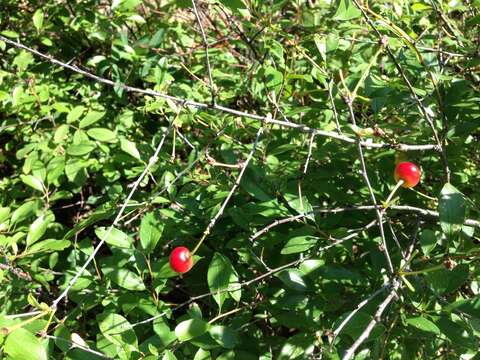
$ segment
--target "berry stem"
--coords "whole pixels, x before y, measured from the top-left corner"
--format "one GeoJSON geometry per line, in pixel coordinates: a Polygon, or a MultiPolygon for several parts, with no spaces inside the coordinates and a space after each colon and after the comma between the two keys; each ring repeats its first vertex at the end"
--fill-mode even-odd
{"type": "Polygon", "coordinates": [[[208,232],[204,232],[202,236],[195,247],[191,252],[191,256],[193,257],[193,256],[199,248],[207,236],[208,234],[208,232]]]}
{"type": "Polygon", "coordinates": [[[439,199],[430,196],[419,191],[412,188],[410,189],[419,195],[425,198],[433,201],[437,201],[439,199]]]}
{"type": "Polygon", "coordinates": [[[392,190],[387,199],[385,203],[385,207],[389,207],[388,206],[392,198],[399,188],[404,184],[404,180],[402,179],[400,179],[392,190]]]}

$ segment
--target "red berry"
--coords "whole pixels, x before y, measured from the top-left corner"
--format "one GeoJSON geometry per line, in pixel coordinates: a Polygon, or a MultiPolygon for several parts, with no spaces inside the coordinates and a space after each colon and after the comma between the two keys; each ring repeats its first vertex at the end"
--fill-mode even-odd
{"type": "Polygon", "coordinates": [[[417,185],[420,180],[421,172],[420,168],[416,164],[409,162],[401,162],[396,166],[394,174],[395,180],[398,182],[400,179],[404,181],[403,187],[407,188],[411,188],[417,185]]]}
{"type": "Polygon", "coordinates": [[[193,264],[193,259],[190,252],[188,248],[181,246],[173,249],[170,255],[169,260],[170,266],[175,272],[180,273],[186,273],[192,268],[193,264]]]}

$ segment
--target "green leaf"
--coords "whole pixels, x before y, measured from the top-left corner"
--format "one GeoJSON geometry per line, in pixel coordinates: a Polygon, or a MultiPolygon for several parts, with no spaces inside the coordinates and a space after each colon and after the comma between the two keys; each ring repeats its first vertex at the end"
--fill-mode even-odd
{"type": "Polygon", "coordinates": [[[197,318],[186,320],[176,326],[175,330],[175,334],[179,341],[187,341],[194,338],[199,336],[207,332],[209,327],[207,322],[197,318]]]}
{"type": "Polygon", "coordinates": [[[355,5],[352,0],[341,0],[338,2],[338,6],[335,14],[333,18],[335,20],[339,20],[344,21],[349,20],[360,17],[361,16],[361,12],[355,5]]]}
{"type": "Polygon", "coordinates": [[[100,227],[95,230],[95,233],[100,240],[106,239],[106,243],[112,246],[122,248],[133,248],[133,240],[126,234],[120,230],[113,228],[108,233],[108,229],[104,227],[100,227]]]}
{"type": "Polygon", "coordinates": [[[229,349],[233,349],[237,345],[238,341],[238,335],[237,331],[225,326],[218,325],[216,326],[212,326],[209,330],[211,337],[223,347],[229,349]]]}
{"type": "Polygon", "coordinates": [[[445,310],[451,311],[456,310],[458,310],[467,314],[479,320],[480,320],[480,297],[477,296],[469,299],[464,299],[458,300],[452,304],[445,308],[445,310]]]}
{"type": "Polygon", "coordinates": [[[166,350],[163,354],[163,356],[161,360],[177,360],[177,358],[171,350],[166,350]]]}
{"type": "Polygon", "coordinates": [[[33,244],[41,238],[44,234],[48,226],[53,220],[53,215],[48,215],[46,216],[42,215],[39,217],[30,225],[26,240],[27,244],[27,246],[29,246],[33,244]]]}
{"type": "Polygon", "coordinates": [[[436,271],[429,272],[425,274],[425,278],[427,282],[430,286],[437,294],[441,295],[446,293],[450,293],[456,290],[462,286],[467,280],[469,276],[469,269],[467,264],[460,264],[451,270],[445,269],[440,269],[436,271]]]}
{"type": "Polygon", "coordinates": [[[119,141],[121,141],[121,149],[128,154],[135,158],[139,160],[141,160],[141,157],[139,152],[135,144],[135,143],[132,142],[124,138],[123,138],[119,141]]]}
{"type": "Polygon", "coordinates": [[[293,290],[298,291],[306,291],[308,288],[306,283],[304,279],[304,275],[301,271],[291,268],[293,269],[285,269],[275,275],[288,287],[293,290]]]}
{"type": "Polygon", "coordinates": [[[140,228],[140,243],[144,251],[148,254],[152,253],[161,237],[164,227],[164,223],[159,220],[155,212],[149,212],[142,218],[140,228]]]}
{"type": "MultiPolygon", "coordinates": [[[[89,111],[84,118],[80,121],[79,126],[80,128],[84,128],[89,126],[97,122],[105,116],[106,112],[93,111],[89,111]]],[[[82,111],[83,113],[83,108],[82,111]]]]}
{"type": "Polygon", "coordinates": [[[48,358],[46,351],[44,347],[36,336],[23,328],[19,328],[8,335],[4,344],[3,348],[6,354],[8,354],[11,359],[20,360],[47,360],[48,358]]]}
{"type": "Polygon", "coordinates": [[[43,11],[41,9],[37,9],[32,17],[33,23],[38,33],[42,29],[43,25],[44,17],[43,11]]]}
{"type": "Polygon", "coordinates": [[[84,143],[77,144],[73,144],[67,147],[67,154],[73,156],[83,156],[88,154],[93,150],[95,149],[95,145],[93,143],[89,142],[82,142],[84,143]]]}
{"type": "Polygon", "coordinates": [[[453,239],[461,232],[463,224],[465,220],[466,212],[465,197],[455,187],[448,183],[447,182],[442,189],[439,199],[438,207],[440,223],[442,230],[447,236],[449,239],[453,239]]]}
{"type": "Polygon", "coordinates": [[[85,219],[81,221],[77,224],[64,235],[64,239],[68,239],[71,238],[88,227],[102,220],[108,219],[115,214],[115,211],[112,207],[111,209],[107,203],[106,206],[98,208],[85,219]]]}
{"type": "Polygon", "coordinates": [[[67,240],[48,239],[43,241],[35,243],[35,244],[30,247],[28,253],[43,252],[48,252],[59,251],[63,250],[71,245],[71,242],[67,240]]]}
{"type": "Polygon", "coordinates": [[[312,236],[307,235],[305,236],[297,236],[290,239],[288,241],[281,250],[281,254],[284,255],[298,253],[305,251],[309,249],[319,242],[319,238],[312,236]]]}
{"type": "Polygon", "coordinates": [[[111,342],[123,348],[129,348],[133,350],[138,348],[137,338],[135,333],[131,325],[126,318],[120,315],[112,313],[105,313],[97,316],[97,321],[99,322],[99,326],[100,330],[105,337],[111,342]]]}
{"type": "MultiPolygon", "coordinates": [[[[343,329],[341,333],[346,334],[353,339],[357,339],[364,331],[366,327],[372,319],[372,315],[363,311],[358,311],[347,323],[343,329]]],[[[379,322],[374,328],[367,339],[375,339],[382,335],[386,330],[384,326],[379,322]]],[[[350,312],[345,313],[335,321],[333,328],[339,327],[340,323],[352,312],[348,311],[350,312]]]]}
{"type": "Polygon", "coordinates": [[[54,134],[54,141],[55,143],[59,143],[66,139],[68,136],[70,126],[66,124],[61,124],[57,129],[54,134]]]}
{"type": "Polygon", "coordinates": [[[38,191],[42,192],[44,191],[44,187],[43,182],[42,180],[32,175],[20,175],[22,182],[38,191]]]}
{"type": "Polygon", "coordinates": [[[10,208],[8,207],[0,207],[0,224],[6,221],[8,218],[10,214],[10,208]]]}
{"type": "Polygon", "coordinates": [[[87,134],[92,138],[99,141],[104,142],[112,143],[116,142],[116,134],[112,131],[108,129],[104,128],[92,128],[88,130],[87,129],[87,134]]]}
{"type": "MultiPolygon", "coordinates": [[[[215,300],[220,308],[221,308],[224,301],[227,295],[226,289],[233,288],[239,284],[238,276],[229,259],[223,255],[216,252],[209,266],[207,277],[209,288],[212,293],[215,300]]],[[[229,293],[236,301],[240,301],[241,289],[229,292],[229,293]]]]}
{"type": "Polygon", "coordinates": [[[67,123],[71,123],[77,120],[82,115],[85,110],[85,107],[81,105],[75,107],[68,113],[67,118],[67,123]]]}
{"type": "Polygon", "coordinates": [[[136,274],[131,271],[127,270],[128,269],[119,268],[110,273],[109,276],[115,283],[124,288],[129,290],[136,291],[142,291],[146,289],[146,288],[141,278],[136,274]]]}
{"type": "Polygon", "coordinates": [[[231,10],[235,12],[237,12],[241,9],[245,9],[248,7],[241,1],[243,0],[220,0],[220,1],[223,5],[227,7],[231,10]]]}
{"type": "Polygon", "coordinates": [[[422,250],[425,255],[429,255],[430,253],[435,247],[437,243],[437,238],[434,231],[433,231],[429,229],[424,229],[420,235],[420,243],[422,250]]]}
{"type": "Polygon", "coordinates": [[[277,359],[280,360],[286,360],[299,358],[301,357],[305,359],[309,357],[308,355],[312,353],[314,349],[315,341],[314,337],[311,336],[311,334],[301,333],[288,338],[282,347],[279,355],[277,359]]]}
{"type": "Polygon", "coordinates": [[[418,316],[420,317],[415,317],[406,319],[405,321],[407,324],[412,326],[420,330],[436,334],[440,334],[440,329],[431,321],[423,317],[418,316]]]}
{"type": "Polygon", "coordinates": [[[11,223],[14,224],[19,222],[35,214],[35,213],[38,209],[40,206],[40,202],[36,200],[32,201],[26,202],[14,211],[11,218],[11,223]]]}
{"type": "Polygon", "coordinates": [[[195,354],[193,360],[211,360],[212,358],[210,352],[205,350],[201,348],[199,348],[195,354]]]}

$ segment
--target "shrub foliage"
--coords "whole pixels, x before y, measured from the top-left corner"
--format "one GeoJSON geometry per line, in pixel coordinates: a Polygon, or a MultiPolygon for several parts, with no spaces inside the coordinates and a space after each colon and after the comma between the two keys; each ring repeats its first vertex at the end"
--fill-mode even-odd
{"type": "Polygon", "coordinates": [[[182,0],[0,1],[0,354],[7,359],[340,359],[477,359],[480,329],[479,237],[480,93],[478,32],[480,21],[480,1],[328,1],[244,0],[192,1],[182,0]],[[396,163],[409,160],[422,168],[421,183],[413,189],[400,188],[389,200],[396,163]],[[196,249],[193,269],[180,277],[169,268],[168,255],[176,245],[196,249]]]}

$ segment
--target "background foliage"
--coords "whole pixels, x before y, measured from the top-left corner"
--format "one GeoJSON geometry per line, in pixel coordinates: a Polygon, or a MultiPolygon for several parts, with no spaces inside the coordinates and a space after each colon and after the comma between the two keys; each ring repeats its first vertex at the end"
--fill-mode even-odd
{"type": "Polygon", "coordinates": [[[252,359],[341,358],[362,334],[367,335],[355,358],[422,359],[478,359],[480,328],[478,224],[480,146],[479,1],[374,1],[294,1],[226,0],[197,2],[198,14],[206,34],[213,85],[209,81],[206,54],[199,26],[190,1],[28,1],[4,0],[0,1],[0,248],[1,354],[8,359],[252,359]],[[372,193],[380,206],[394,186],[393,169],[401,158],[420,164],[424,174],[417,191],[401,189],[383,218],[384,244],[374,210],[354,208],[372,204],[372,193]],[[168,268],[168,255],[174,246],[194,247],[213,217],[220,216],[197,253],[194,269],[178,277],[168,268]],[[16,41],[58,60],[114,82],[113,87],[64,68],[8,42],[16,41]],[[61,293],[102,239],[107,240],[64,298],[61,293]],[[206,104],[200,107],[130,90],[124,84],[206,104]],[[424,150],[400,151],[398,144],[434,145],[424,150]],[[365,299],[369,301],[337,332],[339,324],[365,299]],[[385,144],[359,153],[356,141],[385,144]],[[218,212],[238,179],[242,181],[223,211],[218,212]],[[374,316],[389,293],[393,295],[380,317],[374,316]],[[128,205],[112,231],[108,230],[124,203],[128,205]],[[158,159],[150,159],[165,136],[158,159]],[[138,187],[136,181],[147,166],[151,165],[138,187]],[[241,116],[218,106],[249,113],[241,116]],[[394,274],[390,274],[386,254],[391,258],[394,274]],[[364,331],[374,319],[371,333],[364,331]]]}

